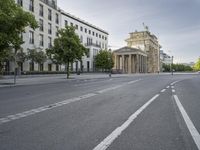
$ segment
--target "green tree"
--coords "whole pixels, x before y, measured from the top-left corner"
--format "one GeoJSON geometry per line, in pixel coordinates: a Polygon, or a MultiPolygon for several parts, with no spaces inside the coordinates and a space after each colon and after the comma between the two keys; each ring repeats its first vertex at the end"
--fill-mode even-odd
{"type": "Polygon", "coordinates": [[[194,67],[195,72],[196,71],[200,71],[200,57],[195,64],[194,67]]]}
{"type": "Polygon", "coordinates": [[[70,71],[69,67],[70,63],[72,63],[77,60],[81,61],[82,58],[88,51],[81,43],[79,38],[77,34],[76,36],[75,30],[73,27],[67,26],[65,28],[58,31],[58,39],[57,37],[54,41],[54,46],[51,48],[46,50],[47,54],[53,61],[53,62],[57,62],[61,64],[63,64],[67,66],[67,78],[69,78],[70,71]]]}
{"type": "Polygon", "coordinates": [[[113,57],[112,58],[112,53],[110,51],[106,50],[101,50],[95,57],[95,64],[96,68],[104,70],[109,70],[113,68],[114,64],[113,57]]]}
{"type": "MultiPolygon", "coordinates": [[[[34,29],[38,27],[38,24],[34,16],[30,13],[23,10],[20,6],[16,4],[14,0],[9,0],[3,1],[5,0],[0,0],[0,52],[8,54],[10,51],[11,53],[10,49],[14,49],[14,61],[16,65],[16,59],[17,51],[21,49],[21,45],[24,43],[21,35],[22,35],[23,32],[25,32],[25,27],[29,26],[34,29]]],[[[0,60],[3,61],[7,56],[8,55],[0,55],[0,60]]]]}
{"type": "Polygon", "coordinates": [[[31,61],[32,64],[35,63],[39,64],[38,65],[38,72],[40,69],[40,64],[44,63],[46,61],[47,57],[45,53],[40,49],[28,49],[28,52],[27,59],[31,61]]]}

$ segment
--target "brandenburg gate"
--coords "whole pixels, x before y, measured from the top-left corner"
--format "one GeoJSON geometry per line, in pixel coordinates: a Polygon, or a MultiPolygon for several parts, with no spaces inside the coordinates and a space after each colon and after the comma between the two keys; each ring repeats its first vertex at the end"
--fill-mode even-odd
{"type": "Polygon", "coordinates": [[[146,52],[143,51],[139,49],[128,47],[124,47],[114,51],[114,65],[113,70],[117,72],[132,74],[133,73],[147,73],[147,56],[146,52]]]}

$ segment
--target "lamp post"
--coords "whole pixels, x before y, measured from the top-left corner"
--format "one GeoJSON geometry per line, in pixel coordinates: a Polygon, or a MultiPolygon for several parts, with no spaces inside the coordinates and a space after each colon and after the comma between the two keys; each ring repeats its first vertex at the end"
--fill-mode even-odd
{"type": "Polygon", "coordinates": [[[111,53],[111,49],[109,49],[109,54],[108,58],[109,66],[109,77],[111,77],[111,58],[112,60],[111,56],[112,58],[111,53]]]}
{"type": "Polygon", "coordinates": [[[171,67],[171,75],[173,75],[173,57],[172,55],[171,67]]]}

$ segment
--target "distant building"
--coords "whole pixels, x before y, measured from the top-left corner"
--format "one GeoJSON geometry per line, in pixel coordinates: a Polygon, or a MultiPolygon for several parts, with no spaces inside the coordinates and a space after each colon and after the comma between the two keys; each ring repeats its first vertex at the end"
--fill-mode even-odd
{"type": "Polygon", "coordinates": [[[130,37],[124,41],[128,42],[127,43],[127,46],[130,47],[139,49],[143,51],[147,54],[147,71],[150,73],[155,73],[159,71],[160,69],[160,50],[161,46],[159,44],[157,37],[153,34],[147,30],[148,31],[141,31],[139,32],[137,31],[130,33],[130,37]]]}

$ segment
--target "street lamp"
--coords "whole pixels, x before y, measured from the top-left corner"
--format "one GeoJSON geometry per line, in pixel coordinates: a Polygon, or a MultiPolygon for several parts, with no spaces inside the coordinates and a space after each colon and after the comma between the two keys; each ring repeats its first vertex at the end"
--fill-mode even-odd
{"type": "Polygon", "coordinates": [[[109,66],[109,77],[111,77],[111,66],[112,68],[111,59],[112,59],[111,56],[112,58],[111,53],[111,49],[109,49],[109,54],[108,58],[109,66]]]}
{"type": "Polygon", "coordinates": [[[171,66],[171,73],[173,76],[173,57],[172,55],[171,66]]]}

